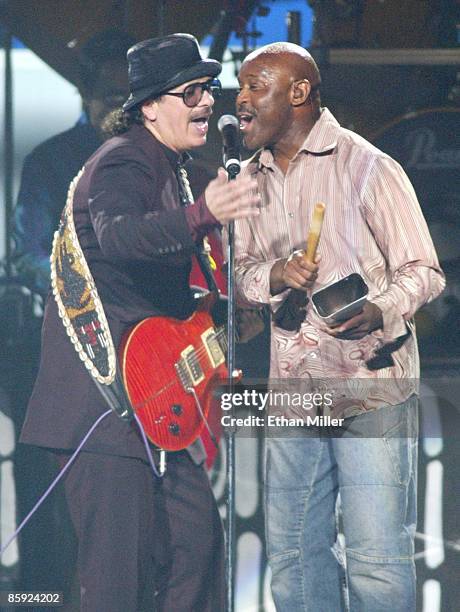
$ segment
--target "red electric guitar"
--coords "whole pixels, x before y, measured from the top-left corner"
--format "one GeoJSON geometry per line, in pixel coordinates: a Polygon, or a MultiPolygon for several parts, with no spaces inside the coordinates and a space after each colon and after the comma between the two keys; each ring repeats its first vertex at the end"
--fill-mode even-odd
{"type": "Polygon", "coordinates": [[[227,340],[224,328],[215,329],[210,313],[214,298],[211,293],[200,299],[198,308],[188,320],[179,320],[168,317],[152,317],[143,320],[124,335],[119,351],[119,359],[128,396],[134,411],[139,418],[149,439],[158,447],[165,450],[176,451],[186,448],[199,436],[204,426],[213,402],[213,390],[219,381],[225,381],[228,374],[225,362],[227,340]]]}

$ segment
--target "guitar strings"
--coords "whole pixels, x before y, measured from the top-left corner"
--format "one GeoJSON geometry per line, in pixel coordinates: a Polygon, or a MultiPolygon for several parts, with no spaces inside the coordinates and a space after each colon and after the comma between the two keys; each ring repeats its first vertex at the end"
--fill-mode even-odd
{"type": "MultiPolygon", "coordinates": [[[[217,329],[214,338],[219,339],[222,335],[226,341],[225,345],[226,348],[228,344],[227,339],[225,328],[222,327],[217,329]]],[[[206,348],[207,347],[201,347],[195,350],[194,348],[194,357],[199,357],[199,358],[208,352],[206,348]]]]}

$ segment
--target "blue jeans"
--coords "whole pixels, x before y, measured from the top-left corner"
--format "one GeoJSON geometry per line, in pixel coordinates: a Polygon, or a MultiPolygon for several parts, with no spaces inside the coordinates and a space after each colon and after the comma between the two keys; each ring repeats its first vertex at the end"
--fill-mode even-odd
{"type": "Polygon", "coordinates": [[[416,525],[417,414],[417,399],[412,397],[401,405],[387,407],[347,420],[356,434],[349,432],[340,437],[330,437],[312,432],[309,437],[267,438],[265,450],[265,506],[267,553],[272,575],[272,592],[277,612],[339,612],[348,609],[352,612],[415,612],[415,583],[414,540],[416,525]],[[345,540],[345,551],[337,543],[336,501],[340,493],[342,523],[345,540]]]}

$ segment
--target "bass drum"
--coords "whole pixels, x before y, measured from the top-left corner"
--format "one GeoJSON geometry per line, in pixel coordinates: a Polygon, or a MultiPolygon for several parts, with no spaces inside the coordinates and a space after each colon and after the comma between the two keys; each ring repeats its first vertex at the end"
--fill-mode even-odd
{"type": "Polygon", "coordinates": [[[458,188],[458,180],[460,165],[460,133],[459,128],[460,108],[435,108],[416,111],[394,120],[373,137],[372,141],[382,150],[401,163],[413,184],[429,227],[440,261],[447,278],[446,290],[439,299],[422,309],[417,316],[421,352],[434,357],[446,355],[460,356],[460,338],[458,322],[460,315],[460,195],[458,188]]]}

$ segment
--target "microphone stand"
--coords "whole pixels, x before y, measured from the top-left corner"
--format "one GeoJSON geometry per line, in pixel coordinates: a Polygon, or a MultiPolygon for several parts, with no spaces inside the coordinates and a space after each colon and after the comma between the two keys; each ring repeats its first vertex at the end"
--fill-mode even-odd
{"type": "MultiPolygon", "coordinates": [[[[234,612],[235,555],[235,479],[235,429],[232,425],[226,432],[227,445],[226,450],[227,494],[227,501],[226,505],[227,513],[226,531],[227,589],[227,612],[234,612]]],[[[235,317],[236,307],[234,285],[234,220],[228,224],[227,267],[228,276],[227,280],[228,302],[227,312],[228,322],[228,336],[227,363],[229,374],[228,384],[229,392],[233,395],[234,383],[235,357],[235,317]]],[[[228,170],[230,180],[234,180],[240,171],[239,167],[231,166],[228,170]]],[[[234,416],[234,409],[232,404],[231,415],[234,416]]]]}
{"type": "MultiPolygon", "coordinates": [[[[227,450],[226,455],[227,496],[226,548],[227,588],[226,594],[227,604],[226,608],[227,612],[233,612],[234,608],[235,547],[235,429],[233,425],[226,431],[227,450]]],[[[229,393],[233,396],[235,376],[237,375],[235,369],[235,312],[234,267],[234,223],[232,220],[228,225],[228,235],[227,258],[228,265],[227,272],[228,309],[227,313],[228,321],[228,334],[227,365],[229,373],[228,381],[229,393]]],[[[228,174],[228,181],[235,180],[240,171],[239,123],[236,117],[232,115],[225,115],[220,118],[217,126],[222,135],[223,143],[223,164],[228,174]]],[[[231,410],[231,416],[234,416],[233,404],[231,410]]]]}

